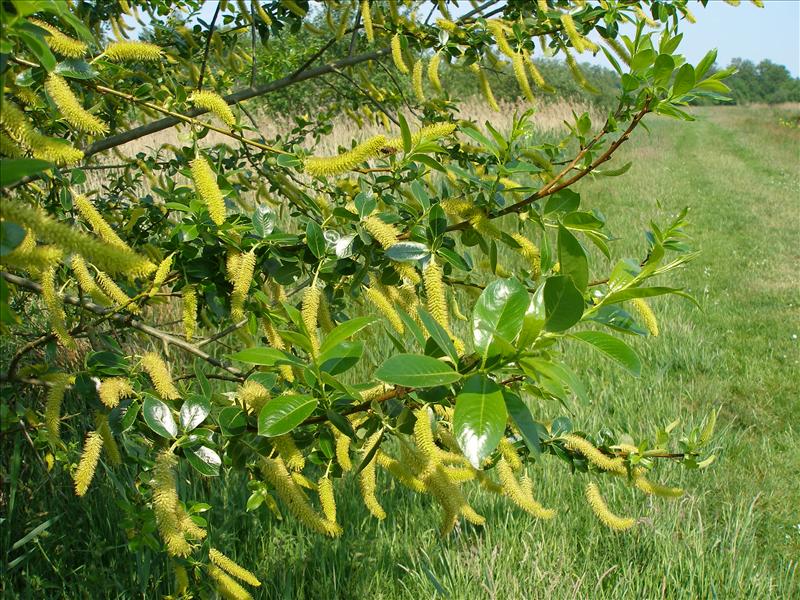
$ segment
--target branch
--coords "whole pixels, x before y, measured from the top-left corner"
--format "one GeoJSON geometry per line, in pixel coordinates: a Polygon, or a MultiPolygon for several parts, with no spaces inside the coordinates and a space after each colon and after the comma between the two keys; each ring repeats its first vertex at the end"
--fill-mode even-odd
{"type": "MultiPolygon", "coordinates": [[[[244,380],[244,373],[236,368],[226,364],[205,352],[196,346],[186,341],[148,325],[130,316],[117,314],[114,311],[88,301],[69,295],[62,296],[63,302],[105,317],[119,325],[137,330],[149,336],[160,340],[166,344],[175,346],[236,377],[238,382],[244,380]]],[[[4,271],[0,271],[0,277],[14,285],[41,294],[42,290],[41,285],[33,281],[4,271]]]]}
{"type": "Polygon", "coordinates": [[[209,54],[211,41],[215,28],[216,21],[218,17],[223,4],[222,2],[218,2],[210,24],[206,40],[203,57],[198,80],[197,89],[199,92],[202,88],[203,80],[209,54]]]}

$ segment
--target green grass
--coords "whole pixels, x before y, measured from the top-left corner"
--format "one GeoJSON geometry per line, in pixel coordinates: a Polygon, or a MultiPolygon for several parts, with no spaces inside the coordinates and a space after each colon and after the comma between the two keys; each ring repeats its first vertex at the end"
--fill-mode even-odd
{"type": "MultiPolygon", "coordinates": [[[[800,426],[800,296],[797,271],[800,235],[800,131],[779,124],[781,113],[773,109],[713,108],[697,110],[698,122],[688,124],[652,118],[650,134],[639,131],[613,164],[634,160],[634,167],[624,177],[587,182],[580,185],[585,205],[602,210],[620,239],[614,250],[617,256],[643,256],[643,231],[651,218],[662,223],[688,204],[700,257],[676,278],[698,298],[702,311],[679,299],[653,301],[663,334],[637,344],[648,368],[638,380],[576,346],[572,363],[590,389],[591,406],[573,405],[574,421],[590,432],[604,426],[638,435],[680,417],[684,426],[697,425],[710,410],[721,407],[716,438],[718,462],[705,471],[687,472],[665,463],[657,468],[656,479],[688,490],[677,502],[647,498],[616,481],[599,481],[610,505],[620,514],[644,517],[639,527],[621,536],[603,528],[587,509],[582,493],[587,475],[569,473],[550,456],[532,470],[541,503],[561,509],[556,520],[540,523],[490,496],[475,491],[471,497],[476,509],[487,517],[486,528],[465,527],[446,539],[438,538],[438,509],[429,498],[416,496],[383,479],[380,497],[390,517],[381,524],[368,516],[351,479],[337,492],[345,535],[333,542],[307,532],[292,521],[277,522],[265,511],[242,513],[249,491],[241,476],[195,484],[183,496],[211,503],[209,533],[214,545],[258,573],[264,583],[257,598],[470,598],[800,598],[800,512],[800,426]]],[[[171,589],[171,574],[161,555],[146,548],[130,553],[125,532],[130,525],[115,501],[122,492],[104,472],[85,501],[74,499],[66,474],[39,477],[37,487],[15,484],[13,473],[31,474],[39,467],[25,439],[16,435],[13,444],[4,439],[3,472],[12,474],[1,492],[3,550],[42,522],[58,517],[41,536],[6,554],[2,564],[29,553],[0,583],[7,597],[154,597],[171,589]]],[[[547,406],[542,414],[560,415],[560,406],[547,406]]]]}

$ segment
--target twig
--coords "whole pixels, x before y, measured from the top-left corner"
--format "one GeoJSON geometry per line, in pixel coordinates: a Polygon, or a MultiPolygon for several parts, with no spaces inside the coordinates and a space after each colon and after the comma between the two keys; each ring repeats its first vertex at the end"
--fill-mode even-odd
{"type": "Polygon", "coordinates": [[[215,29],[215,25],[223,3],[218,1],[210,24],[206,40],[203,57],[198,80],[197,89],[199,92],[202,88],[204,76],[210,49],[211,39],[215,29]]]}

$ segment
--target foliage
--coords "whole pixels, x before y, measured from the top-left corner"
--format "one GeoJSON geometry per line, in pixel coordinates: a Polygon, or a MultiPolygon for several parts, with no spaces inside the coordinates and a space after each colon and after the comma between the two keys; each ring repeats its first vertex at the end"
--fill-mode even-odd
{"type": "MultiPolygon", "coordinates": [[[[179,596],[189,570],[193,586],[212,585],[231,598],[250,596],[231,576],[255,586],[259,580],[219,552],[197,509],[182,501],[178,474],[209,478],[233,469],[259,483],[247,507],[282,507],[313,532],[340,536],[332,481],[354,474],[368,511],[386,519],[375,477],[379,467],[415,493],[428,494],[442,508],[441,534],[447,535],[461,519],[479,527],[487,521],[468,502],[464,484],[474,482],[540,519],[553,518],[558,508],[538,503],[527,469],[552,456],[591,479],[586,493],[593,512],[611,529],[628,529],[636,521],[613,514],[594,481],[609,477],[646,493],[674,497],[682,492],[646,479],[657,460],[670,459],[690,469],[708,467],[715,416],[680,436],[673,422],[651,437],[619,431],[611,420],[597,432],[588,432],[566,415],[574,398],[587,404],[591,394],[565,360],[573,344],[587,344],[635,375],[641,360],[623,338],[659,332],[648,298],[688,293],[652,279],[669,274],[693,258],[685,211],[646,231],[643,256],[618,259],[607,274],[590,267],[590,245],[610,259],[610,241],[601,212],[584,210],[572,185],[590,173],[623,174],[601,168],[650,112],[691,121],[684,107],[697,97],[725,94],[724,72],[709,75],[713,54],[692,66],[677,53],[686,3],[512,2],[476,9],[455,23],[441,18],[435,26],[417,19],[408,5],[366,3],[376,44],[367,41],[359,26],[338,56],[258,85],[250,65],[225,44],[245,26],[280,48],[281,32],[304,26],[307,2],[220,3],[220,22],[189,28],[169,10],[198,10],[199,2],[121,2],[117,8],[13,1],[2,5],[5,99],[1,118],[4,181],[2,323],[11,333],[19,328],[18,301],[21,292],[41,292],[52,331],[18,349],[3,376],[8,385],[34,384],[48,387],[37,443],[51,448],[58,460],[69,460],[83,444],[60,436],[65,397],[82,398],[89,439],[74,476],[79,495],[90,494],[101,449],[107,463],[125,462],[120,481],[144,546],[162,545],[176,567],[179,596]],[[622,84],[617,102],[601,126],[580,114],[557,145],[534,138],[531,111],[515,116],[509,131],[453,119],[456,101],[421,85],[419,65],[433,53],[474,74],[490,106],[496,102],[483,69],[511,60],[520,89],[528,96],[530,81],[548,86],[530,56],[537,50],[563,54],[578,85],[591,89],[573,54],[602,49],[585,36],[595,30],[622,84]],[[250,73],[251,85],[224,98],[230,104],[291,87],[298,79],[341,74],[391,122],[388,131],[329,157],[313,156],[330,125],[331,111],[295,116],[292,128],[268,140],[236,110],[233,127],[196,118],[206,112],[191,89],[221,92],[250,73]],[[136,166],[98,189],[81,191],[88,157],[180,122],[188,126],[190,141],[123,158],[136,166]],[[141,10],[159,22],[148,42],[107,41],[101,33],[105,22],[122,38],[121,12],[141,10]],[[416,72],[413,97],[368,76],[389,52],[394,39],[390,81],[416,72]],[[197,358],[194,368],[139,347],[138,334],[197,358]],[[158,317],[174,297],[182,298],[183,336],[158,325],[158,317]],[[360,338],[368,332],[391,340],[395,352],[377,357],[360,338]],[[31,351],[56,341],[65,349],[56,361],[30,361],[31,351]],[[219,78],[205,71],[210,48],[231,62],[219,78]],[[458,288],[480,290],[473,307],[453,305],[458,288]],[[616,34],[622,20],[637,23],[633,38],[616,34]],[[232,141],[212,146],[203,141],[212,129],[232,141]],[[137,196],[135,183],[151,178],[153,194],[137,196]],[[518,261],[500,265],[500,248],[517,251],[518,261]],[[238,349],[214,344],[234,332],[238,349]],[[660,23],[658,33],[644,31],[652,16],[660,23]],[[368,378],[355,377],[355,366],[365,363],[368,378]],[[540,400],[549,403],[549,414],[532,410],[540,400]],[[111,136],[85,144],[107,128],[111,136]],[[450,319],[469,313],[464,327],[450,319]]],[[[331,52],[348,29],[330,18],[331,52]]],[[[202,102],[229,122],[218,100],[202,102]]]]}
{"type": "Polygon", "coordinates": [[[800,102],[800,78],[793,77],[785,66],[776,64],[768,60],[763,60],[756,65],[752,61],[741,59],[734,59],[729,67],[736,69],[736,73],[729,78],[728,83],[731,89],[730,96],[733,101],[738,104],[760,103],[775,104],[787,102],[800,102]]]}

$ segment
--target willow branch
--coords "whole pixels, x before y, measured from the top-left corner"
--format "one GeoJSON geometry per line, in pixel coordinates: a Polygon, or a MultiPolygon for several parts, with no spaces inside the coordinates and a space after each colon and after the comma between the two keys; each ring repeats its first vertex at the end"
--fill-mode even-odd
{"type": "Polygon", "coordinates": [[[211,41],[215,28],[216,21],[218,17],[223,4],[222,2],[218,2],[215,9],[209,28],[206,40],[202,62],[198,79],[197,90],[201,90],[203,82],[209,54],[211,41]]]}

